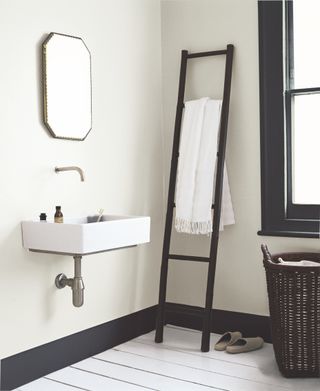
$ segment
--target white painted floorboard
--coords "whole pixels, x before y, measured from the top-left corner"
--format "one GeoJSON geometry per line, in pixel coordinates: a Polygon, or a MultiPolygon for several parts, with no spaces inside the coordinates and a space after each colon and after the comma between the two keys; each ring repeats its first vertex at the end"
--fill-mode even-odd
{"type": "Polygon", "coordinates": [[[47,378],[42,378],[23,386],[16,390],[31,391],[73,391],[77,390],[77,389],[71,386],[60,383],[46,379],[47,378]]]}
{"type": "MultiPolygon", "coordinates": [[[[113,363],[99,359],[88,359],[76,364],[75,367],[84,370],[109,376],[112,375],[124,381],[133,382],[142,385],[148,389],[165,390],[175,390],[180,391],[184,390],[189,391],[208,391],[218,388],[208,387],[204,387],[195,383],[191,383],[182,379],[177,376],[164,375],[162,372],[160,375],[158,370],[148,371],[145,369],[140,369],[147,366],[140,363],[137,365],[136,359],[143,361],[140,357],[130,357],[130,360],[124,360],[123,353],[114,351],[113,353],[119,357],[114,357],[113,363]]],[[[113,359],[110,355],[107,359],[113,359]]]]}
{"type": "MultiPolygon", "coordinates": [[[[212,390],[235,391],[318,391],[320,387],[320,379],[287,379],[282,377],[275,363],[272,345],[266,343],[262,349],[253,352],[236,355],[212,350],[204,354],[200,350],[201,332],[170,326],[166,326],[163,344],[154,344],[154,332],[147,334],[66,368],[53,373],[19,388],[20,391],[74,391],[78,390],[99,391],[138,390],[181,391],[206,391],[212,390]]],[[[220,336],[212,334],[212,345],[220,336]]]]}

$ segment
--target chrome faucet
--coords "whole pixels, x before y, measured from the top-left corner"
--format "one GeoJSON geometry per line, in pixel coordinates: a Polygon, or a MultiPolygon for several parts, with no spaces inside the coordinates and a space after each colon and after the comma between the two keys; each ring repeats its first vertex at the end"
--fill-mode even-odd
{"type": "Polygon", "coordinates": [[[82,183],[84,180],[84,174],[83,170],[79,167],[75,166],[68,166],[66,167],[55,167],[55,171],[56,173],[64,171],[76,171],[79,173],[82,183]]]}

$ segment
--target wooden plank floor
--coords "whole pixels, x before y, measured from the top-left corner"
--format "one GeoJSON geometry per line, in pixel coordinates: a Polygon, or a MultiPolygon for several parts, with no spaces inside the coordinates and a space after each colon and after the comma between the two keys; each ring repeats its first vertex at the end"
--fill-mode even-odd
{"type": "MultiPolygon", "coordinates": [[[[320,379],[286,379],[281,376],[277,368],[274,358],[272,345],[266,343],[262,349],[254,352],[236,355],[232,355],[225,352],[218,352],[213,350],[208,353],[203,353],[199,350],[201,338],[201,332],[170,326],[166,326],[163,344],[154,344],[154,332],[147,334],[66,368],[63,369],[16,389],[22,391],[67,391],[86,390],[90,391],[125,390],[194,391],[218,390],[229,391],[283,391],[287,390],[306,391],[315,391],[320,389],[320,379]]],[[[212,334],[212,344],[220,337],[212,334]]]]}

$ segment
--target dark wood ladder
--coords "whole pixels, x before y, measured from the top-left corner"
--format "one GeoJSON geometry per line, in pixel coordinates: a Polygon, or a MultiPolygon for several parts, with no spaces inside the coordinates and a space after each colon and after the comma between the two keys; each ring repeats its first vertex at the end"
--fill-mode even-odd
{"type": "Polygon", "coordinates": [[[159,294],[159,301],[156,327],[155,342],[160,343],[163,341],[163,331],[166,313],[169,309],[166,302],[166,292],[167,286],[168,264],[169,259],[187,261],[204,262],[208,262],[208,270],[205,308],[200,312],[192,313],[203,318],[201,349],[204,352],[208,352],[210,348],[210,330],[215,276],[221,212],[223,180],[227,134],[228,119],[231,85],[233,56],[234,45],[228,44],[225,50],[212,51],[195,53],[190,53],[186,50],[182,50],[180,72],[178,97],[175,122],[169,186],[165,228],[162,257],[159,294]],[[176,182],[182,117],[184,105],[184,98],[186,81],[187,61],[190,59],[218,55],[226,55],[225,76],[219,135],[216,169],[215,191],[214,202],[212,206],[214,210],[213,225],[213,231],[211,237],[210,252],[208,257],[204,257],[170,254],[170,246],[172,226],[176,182]]]}

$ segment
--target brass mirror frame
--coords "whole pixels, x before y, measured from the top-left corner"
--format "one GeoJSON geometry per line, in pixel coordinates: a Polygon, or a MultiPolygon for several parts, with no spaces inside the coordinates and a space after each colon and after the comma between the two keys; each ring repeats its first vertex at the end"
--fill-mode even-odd
{"type": "Polygon", "coordinates": [[[82,38],[70,35],[54,32],[50,32],[42,44],[42,80],[43,102],[43,120],[44,124],[48,130],[52,137],[59,139],[71,140],[76,141],[84,141],[92,129],[92,76],[91,55],[90,51],[85,43],[82,38]],[[88,51],[90,62],[90,66],[89,70],[90,74],[90,123],[91,125],[88,131],[83,138],[66,137],[62,136],[57,136],[56,134],[49,124],[48,119],[48,102],[47,79],[47,56],[46,58],[47,50],[47,45],[48,43],[54,35],[58,35],[80,40],[88,51]]]}

